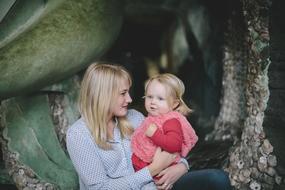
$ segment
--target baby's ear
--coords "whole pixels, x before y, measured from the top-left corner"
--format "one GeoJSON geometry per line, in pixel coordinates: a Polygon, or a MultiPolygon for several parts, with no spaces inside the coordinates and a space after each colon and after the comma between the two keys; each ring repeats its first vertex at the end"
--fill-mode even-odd
{"type": "Polygon", "coordinates": [[[174,99],[173,105],[172,109],[173,107],[173,110],[177,109],[180,103],[180,102],[177,98],[175,101],[174,99]]]}

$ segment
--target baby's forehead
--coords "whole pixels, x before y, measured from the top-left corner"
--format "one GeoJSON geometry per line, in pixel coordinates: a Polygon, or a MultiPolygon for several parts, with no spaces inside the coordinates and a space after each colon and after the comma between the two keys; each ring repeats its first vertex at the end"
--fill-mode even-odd
{"type": "Polygon", "coordinates": [[[160,86],[165,88],[167,85],[167,84],[162,81],[157,79],[154,79],[150,81],[148,85],[148,86],[152,86],[150,85],[155,86],[160,86]]]}
{"type": "Polygon", "coordinates": [[[166,86],[164,84],[157,80],[152,80],[152,82],[151,80],[147,86],[146,90],[150,90],[150,89],[154,91],[164,90],[162,91],[166,90],[166,86]]]}

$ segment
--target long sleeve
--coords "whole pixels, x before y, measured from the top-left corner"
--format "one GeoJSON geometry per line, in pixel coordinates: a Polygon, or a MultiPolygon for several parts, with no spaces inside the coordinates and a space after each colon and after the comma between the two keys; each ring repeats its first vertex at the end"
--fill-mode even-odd
{"type": "MultiPolygon", "coordinates": [[[[70,157],[79,177],[80,183],[80,189],[83,190],[111,189],[126,190],[137,189],[141,189],[143,186],[152,181],[152,178],[147,167],[135,173],[132,166],[130,156],[131,158],[130,141],[127,139],[122,139],[119,141],[112,142],[113,148],[112,150],[105,150],[101,149],[95,144],[89,131],[82,120],[77,122],[70,128],[68,130],[66,138],[67,142],[67,149],[70,157]]],[[[116,131],[119,138],[119,131],[116,131]]]]}
{"type": "Polygon", "coordinates": [[[156,131],[151,138],[151,139],[153,142],[155,144],[160,147],[164,150],[171,153],[180,152],[181,150],[182,145],[183,141],[183,136],[180,122],[176,119],[170,119],[166,121],[165,121],[162,127],[163,129],[163,131],[158,129],[156,131]]]}

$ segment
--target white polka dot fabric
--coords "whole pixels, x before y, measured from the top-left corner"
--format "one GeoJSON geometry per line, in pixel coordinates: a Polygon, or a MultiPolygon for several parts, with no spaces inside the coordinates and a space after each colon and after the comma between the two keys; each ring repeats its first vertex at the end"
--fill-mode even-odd
{"type": "MultiPolygon", "coordinates": [[[[110,142],[113,146],[113,150],[103,150],[98,147],[93,140],[92,136],[82,118],[77,121],[68,129],[66,139],[68,153],[77,172],[79,177],[80,186],[80,190],[106,189],[115,190],[123,190],[156,189],[152,182],[152,178],[147,168],[145,168],[137,172],[134,171],[131,161],[131,156],[130,139],[121,139],[119,131],[116,127],[114,133],[114,140],[110,142]]],[[[129,110],[127,117],[134,127],[138,127],[145,117],[141,113],[134,110],[129,110]]]]}

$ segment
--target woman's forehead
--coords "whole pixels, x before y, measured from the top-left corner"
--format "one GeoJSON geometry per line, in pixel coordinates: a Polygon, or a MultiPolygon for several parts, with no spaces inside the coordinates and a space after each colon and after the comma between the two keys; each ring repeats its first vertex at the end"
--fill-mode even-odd
{"type": "Polygon", "coordinates": [[[122,78],[119,80],[120,87],[119,85],[119,89],[126,89],[130,88],[130,81],[128,79],[122,78]]]}

